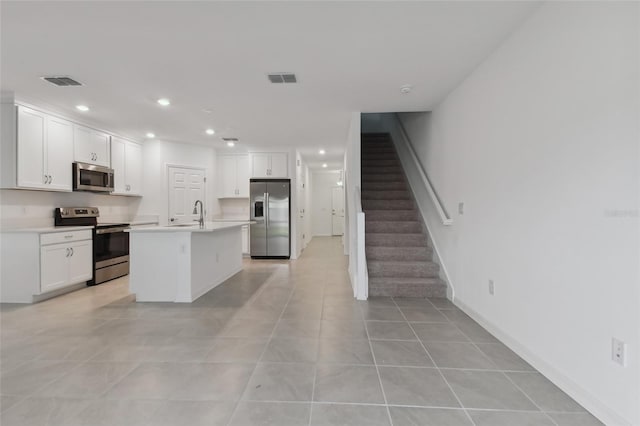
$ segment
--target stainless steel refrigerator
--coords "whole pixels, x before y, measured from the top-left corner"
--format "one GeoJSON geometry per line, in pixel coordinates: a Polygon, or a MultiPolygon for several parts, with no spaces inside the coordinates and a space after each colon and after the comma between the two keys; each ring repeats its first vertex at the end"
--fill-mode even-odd
{"type": "Polygon", "coordinates": [[[250,179],[250,205],[251,213],[250,218],[253,223],[250,228],[250,254],[252,258],[290,258],[290,179],[250,179]]]}

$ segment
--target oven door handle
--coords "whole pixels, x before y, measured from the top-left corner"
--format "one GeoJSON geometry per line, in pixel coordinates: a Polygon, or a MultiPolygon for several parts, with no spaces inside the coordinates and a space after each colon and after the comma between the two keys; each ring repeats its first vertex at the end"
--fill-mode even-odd
{"type": "Polygon", "coordinates": [[[127,229],[131,229],[130,228],[129,226],[125,227],[110,228],[102,229],[98,229],[96,230],[96,234],[104,234],[111,233],[122,232],[127,229]]]}

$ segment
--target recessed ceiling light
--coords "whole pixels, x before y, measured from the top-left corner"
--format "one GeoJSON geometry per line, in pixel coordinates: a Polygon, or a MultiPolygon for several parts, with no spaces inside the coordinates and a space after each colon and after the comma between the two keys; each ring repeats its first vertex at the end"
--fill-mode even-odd
{"type": "Polygon", "coordinates": [[[320,155],[323,155],[327,152],[323,149],[320,149],[319,152],[320,155]]]}
{"type": "Polygon", "coordinates": [[[166,98],[161,98],[157,100],[157,103],[161,105],[162,106],[169,106],[170,104],[170,100],[166,98]]]}
{"type": "Polygon", "coordinates": [[[401,86],[400,90],[402,94],[409,94],[411,92],[412,88],[412,86],[410,85],[404,85],[402,86],[401,86]]]}
{"type": "Polygon", "coordinates": [[[228,147],[233,147],[235,146],[235,142],[231,141],[229,141],[226,143],[228,147]]]}
{"type": "Polygon", "coordinates": [[[85,105],[76,105],[76,109],[80,111],[85,112],[89,111],[89,107],[85,105]]]}
{"type": "Polygon", "coordinates": [[[149,138],[155,138],[155,134],[151,132],[147,132],[149,133],[146,133],[146,137],[149,138]]]}
{"type": "Polygon", "coordinates": [[[322,166],[323,168],[327,168],[329,166],[325,163],[323,163],[322,166]]]}
{"type": "Polygon", "coordinates": [[[206,129],[205,133],[208,135],[214,135],[215,133],[214,129],[206,129]]]}
{"type": "Polygon", "coordinates": [[[202,108],[202,112],[209,114],[213,112],[213,110],[208,108],[204,108],[203,110],[202,108]]]}

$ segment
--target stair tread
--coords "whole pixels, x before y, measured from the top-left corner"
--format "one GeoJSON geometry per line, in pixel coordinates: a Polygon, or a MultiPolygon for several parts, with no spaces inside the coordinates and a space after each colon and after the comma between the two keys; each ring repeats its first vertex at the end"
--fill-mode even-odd
{"type": "Polygon", "coordinates": [[[386,263],[393,264],[435,264],[435,262],[431,261],[409,260],[371,260],[369,263],[384,264],[386,263]]]}
{"type": "Polygon", "coordinates": [[[430,284],[434,282],[442,282],[441,278],[437,277],[376,277],[370,277],[369,281],[374,283],[382,281],[390,282],[392,281],[396,284],[430,284]]]}

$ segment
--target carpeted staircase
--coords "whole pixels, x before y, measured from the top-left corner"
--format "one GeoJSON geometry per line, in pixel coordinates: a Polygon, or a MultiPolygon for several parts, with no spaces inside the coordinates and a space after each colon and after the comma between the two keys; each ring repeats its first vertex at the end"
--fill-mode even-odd
{"type": "Polygon", "coordinates": [[[362,207],[365,214],[365,229],[366,251],[369,279],[369,296],[420,297],[446,297],[446,285],[439,277],[439,266],[432,261],[433,254],[420,214],[417,209],[389,134],[371,133],[361,134],[361,161],[362,207]]]}

